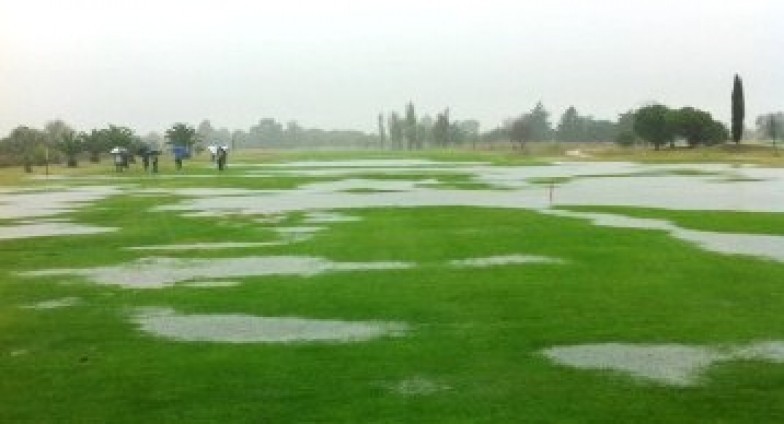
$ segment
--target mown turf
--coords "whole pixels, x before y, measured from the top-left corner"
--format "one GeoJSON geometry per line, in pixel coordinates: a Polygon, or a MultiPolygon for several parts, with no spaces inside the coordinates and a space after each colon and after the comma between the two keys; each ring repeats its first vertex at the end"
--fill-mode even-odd
{"type": "MultiPolygon", "coordinates": [[[[611,342],[727,344],[761,340],[784,340],[784,263],[710,253],[657,231],[596,227],[583,220],[542,215],[532,211],[462,207],[398,208],[349,210],[362,221],[333,224],[310,240],[293,245],[166,254],[173,257],[229,257],[259,255],[312,255],[338,261],[410,261],[418,266],[407,270],[329,273],[313,277],[246,277],[237,288],[197,289],[178,286],[157,290],[136,290],[90,284],[75,277],[21,278],[16,271],[115,264],[164,252],[128,251],[127,246],[216,241],[273,241],[275,225],[254,222],[254,217],[190,218],[150,209],[177,200],[176,192],[151,197],[115,196],[68,215],[78,222],[119,227],[118,233],[0,241],[0,422],[245,422],[480,423],[519,422],[778,422],[784,419],[784,365],[745,361],[712,367],[703,386],[676,388],[636,381],[623,375],[558,367],[537,353],[554,345],[611,342]],[[243,313],[264,316],[406,321],[413,329],[406,337],[351,344],[236,345],[166,341],[141,332],[127,319],[135,307],[172,307],[182,313],[243,313]],[[536,264],[460,269],[447,265],[448,260],[507,254],[545,255],[563,259],[565,264],[536,264]],[[427,379],[445,388],[432,394],[402,395],[389,388],[411,377],[427,379]],[[64,296],[82,297],[82,305],[54,310],[23,309],[19,306],[64,296]]],[[[712,229],[775,232],[781,217],[717,213],[712,229]]],[[[655,214],[685,225],[691,213],[627,210],[615,212],[655,214]]],[[[292,214],[283,225],[298,223],[302,214],[292,214]]],[[[239,188],[248,180],[234,180],[239,188]]]]}

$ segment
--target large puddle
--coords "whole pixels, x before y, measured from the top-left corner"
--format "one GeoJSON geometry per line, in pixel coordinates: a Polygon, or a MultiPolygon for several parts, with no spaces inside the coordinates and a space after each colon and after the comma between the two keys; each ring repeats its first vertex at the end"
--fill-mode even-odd
{"type": "Polygon", "coordinates": [[[705,250],[723,254],[749,255],[779,261],[784,261],[784,236],[724,233],[684,229],[664,220],[631,217],[606,213],[597,213],[577,212],[551,209],[542,212],[552,215],[585,219],[589,220],[595,225],[622,228],[649,229],[665,231],[675,238],[692,243],[705,250]]]}
{"type": "Polygon", "coordinates": [[[121,191],[116,187],[94,186],[66,188],[61,187],[44,190],[0,193],[0,219],[7,219],[11,220],[50,217],[73,211],[90,203],[104,199],[121,191]]]}
{"type": "Polygon", "coordinates": [[[361,342],[387,337],[398,337],[406,334],[409,328],[406,324],[398,322],[325,320],[293,317],[266,317],[238,314],[179,314],[170,309],[143,308],[132,315],[132,320],[142,331],[162,338],[184,342],[251,343],[312,343],[317,342],[338,343],[361,342]]]}
{"type": "Polygon", "coordinates": [[[83,235],[98,234],[116,231],[118,228],[92,226],[88,225],[65,222],[42,221],[19,224],[4,225],[0,226],[0,240],[19,239],[26,238],[71,235],[83,235]]]}
{"type": "Polygon", "coordinates": [[[179,282],[195,280],[263,276],[290,275],[307,277],[329,272],[352,271],[370,271],[411,268],[412,264],[401,262],[334,262],[323,258],[292,256],[272,256],[266,257],[221,258],[209,259],[146,258],[114,266],[77,269],[53,269],[22,272],[18,275],[31,277],[54,276],[80,276],[96,284],[113,285],[137,289],[154,289],[167,287],[179,282]]]}
{"type": "Polygon", "coordinates": [[[574,368],[610,371],[626,374],[635,378],[666,385],[681,386],[692,386],[700,383],[705,373],[710,367],[723,362],[734,361],[764,361],[784,364],[784,342],[770,341],[740,346],[730,346],[716,347],[673,344],[654,345],[611,343],[555,347],[543,350],[542,354],[556,363],[574,368]]]}

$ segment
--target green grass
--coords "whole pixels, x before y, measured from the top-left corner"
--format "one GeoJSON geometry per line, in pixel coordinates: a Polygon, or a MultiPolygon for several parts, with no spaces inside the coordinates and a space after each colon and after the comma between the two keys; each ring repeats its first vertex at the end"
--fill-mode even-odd
{"type": "MultiPolygon", "coordinates": [[[[245,277],[241,286],[217,289],[195,289],[178,286],[157,290],[136,290],[90,284],[75,277],[20,278],[15,271],[117,264],[154,253],[125,250],[127,246],[216,241],[273,241],[275,225],[253,222],[254,217],[187,218],[171,212],[152,212],[153,206],[177,202],[176,192],[152,197],[118,195],[68,215],[77,222],[118,227],[119,232],[96,235],[0,241],[0,422],[129,422],[351,422],[374,423],[421,422],[449,423],[554,422],[585,423],[626,422],[777,422],[784,419],[784,365],[752,362],[729,363],[712,368],[704,385],[688,388],[660,386],[598,371],[581,371],[554,365],[536,352],[555,345],[610,342],[717,344],[784,339],[784,263],[709,253],[657,231],[597,227],[583,220],[551,216],[523,210],[459,207],[399,208],[349,210],[361,221],[332,224],[309,241],[290,245],[202,252],[171,252],[168,257],[230,257],[256,255],[312,255],[338,261],[411,261],[418,265],[410,270],[329,273],[311,277],[245,277]],[[408,336],[354,344],[237,345],[165,341],[140,332],[126,319],[135,307],[168,306],[185,313],[243,313],[266,316],[404,321],[414,328],[408,336]],[[563,258],[564,265],[536,264],[458,270],[447,265],[448,260],[519,253],[563,258]],[[449,387],[429,395],[405,396],[389,390],[390,385],[417,376],[449,387]],[[54,310],[26,310],[19,306],[64,296],[82,297],[82,305],[54,310]]],[[[715,213],[625,208],[590,208],[595,210],[671,220],[687,228],[781,234],[782,214],[715,213]]],[[[227,174],[214,177],[232,188],[295,187],[303,180],[283,177],[268,184],[227,174]]],[[[163,188],[217,186],[202,179],[142,180],[134,175],[134,185],[163,188]]],[[[283,225],[299,222],[302,214],[292,214],[283,225]]],[[[468,182],[452,176],[456,185],[468,182]]]]}

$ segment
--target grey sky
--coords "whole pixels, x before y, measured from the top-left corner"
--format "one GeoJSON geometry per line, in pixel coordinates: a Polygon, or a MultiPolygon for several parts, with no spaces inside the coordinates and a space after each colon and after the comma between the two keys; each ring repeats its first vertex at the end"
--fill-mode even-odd
{"type": "Polygon", "coordinates": [[[264,116],[297,121],[306,126],[374,130],[376,113],[402,108],[411,99],[420,112],[434,113],[449,106],[455,119],[477,118],[486,130],[542,101],[556,120],[568,105],[601,118],[614,118],[618,113],[655,99],[671,106],[691,105],[708,110],[726,122],[733,74],[738,71],[744,79],[749,125],[758,113],[784,109],[784,23],[784,2],[777,0],[590,0],[509,1],[495,0],[446,2],[357,0],[253,2],[246,1],[0,0],[0,136],[19,124],[42,126],[45,121],[59,117],[82,130],[112,123],[134,127],[140,132],[161,131],[178,120],[195,124],[208,117],[216,127],[246,128],[264,116]]]}

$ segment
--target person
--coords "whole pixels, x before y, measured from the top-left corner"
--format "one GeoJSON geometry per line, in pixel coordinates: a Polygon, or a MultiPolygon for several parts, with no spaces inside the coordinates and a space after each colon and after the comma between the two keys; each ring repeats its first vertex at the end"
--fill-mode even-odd
{"type": "Polygon", "coordinates": [[[182,169],[183,160],[187,153],[186,147],[181,145],[175,145],[173,151],[175,159],[175,166],[178,171],[182,169]]]}
{"type": "Polygon", "coordinates": [[[150,151],[147,147],[143,147],[139,149],[138,154],[141,156],[144,170],[146,172],[150,171],[149,170],[150,162],[150,151]]]}
{"type": "Polygon", "coordinates": [[[158,173],[158,156],[159,156],[157,152],[156,152],[151,155],[152,157],[152,172],[154,173],[158,173]]]}
{"type": "Polygon", "coordinates": [[[125,167],[124,160],[124,154],[121,152],[116,152],[118,153],[114,153],[114,163],[116,168],[116,172],[122,172],[125,167]]]}
{"type": "Polygon", "coordinates": [[[225,168],[227,159],[227,150],[223,147],[222,146],[217,148],[217,160],[218,170],[222,172],[225,168]]]}

